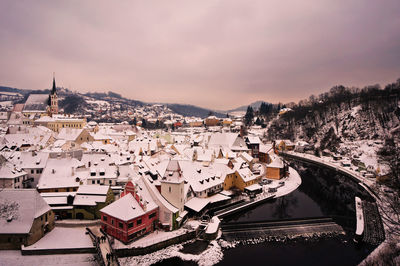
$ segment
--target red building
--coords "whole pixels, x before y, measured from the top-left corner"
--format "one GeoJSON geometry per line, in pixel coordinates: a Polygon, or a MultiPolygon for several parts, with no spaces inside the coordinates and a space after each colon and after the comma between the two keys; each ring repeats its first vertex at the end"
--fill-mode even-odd
{"type": "Polygon", "coordinates": [[[108,234],[125,243],[127,243],[145,234],[154,230],[159,216],[158,211],[158,207],[152,199],[145,186],[139,179],[135,186],[132,182],[128,182],[123,193],[121,194],[121,198],[111,204],[100,210],[101,216],[102,229],[108,234]]]}

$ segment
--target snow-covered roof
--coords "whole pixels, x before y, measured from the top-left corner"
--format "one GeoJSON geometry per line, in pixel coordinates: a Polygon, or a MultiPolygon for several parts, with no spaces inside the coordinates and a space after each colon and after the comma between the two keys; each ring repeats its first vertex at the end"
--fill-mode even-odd
{"type": "Polygon", "coordinates": [[[75,141],[84,130],[85,129],[71,128],[62,128],[59,132],[58,136],[57,134],[57,139],[61,139],[66,140],[75,141]]]}
{"type": "Polygon", "coordinates": [[[267,154],[273,147],[272,148],[272,144],[260,144],[259,148],[259,152],[267,154]]]}
{"type": "Polygon", "coordinates": [[[184,181],[182,177],[182,173],[180,165],[178,161],[176,160],[170,160],[163,175],[162,181],[164,182],[175,183],[180,183],[184,181]]]}
{"type": "Polygon", "coordinates": [[[49,153],[45,152],[21,152],[18,156],[14,156],[10,161],[18,167],[21,168],[25,169],[40,168],[44,168],[47,162],[48,156],[49,158],[49,153]]]}
{"type": "Polygon", "coordinates": [[[276,156],[273,160],[272,158],[272,162],[266,166],[269,168],[282,168],[284,167],[284,163],[283,163],[282,159],[279,158],[281,157],[276,156]]]}
{"type": "Polygon", "coordinates": [[[78,187],[77,194],[82,195],[103,195],[103,196],[107,195],[109,188],[109,186],[101,185],[82,185],[78,187]]]}
{"type": "Polygon", "coordinates": [[[246,152],[242,152],[241,154],[240,152],[240,156],[244,159],[245,159],[246,162],[250,162],[254,159],[251,155],[246,152]]]}
{"type": "Polygon", "coordinates": [[[261,141],[258,136],[249,136],[247,137],[248,143],[253,144],[260,144],[261,142],[261,141]]]}
{"type": "Polygon", "coordinates": [[[247,167],[245,168],[239,169],[237,170],[238,174],[242,177],[243,181],[246,182],[251,181],[257,178],[257,176],[253,174],[249,168],[247,167]]]}
{"type": "Polygon", "coordinates": [[[58,197],[43,197],[43,198],[46,202],[47,204],[52,205],[66,205],[67,203],[67,201],[68,197],[66,196],[60,196],[58,197]]]}
{"type": "Polygon", "coordinates": [[[4,189],[0,191],[0,234],[28,234],[32,226],[34,219],[51,210],[49,206],[35,189],[4,189]]]}
{"type": "Polygon", "coordinates": [[[27,173],[20,168],[18,166],[17,168],[12,165],[11,163],[7,162],[0,165],[0,179],[13,179],[20,176],[27,175],[27,173]]]}
{"type": "Polygon", "coordinates": [[[262,189],[262,187],[258,184],[257,183],[246,187],[245,188],[245,189],[250,191],[254,191],[262,189]]]}
{"type": "Polygon", "coordinates": [[[104,203],[106,200],[106,196],[96,195],[81,195],[77,194],[74,199],[73,205],[76,206],[96,206],[98,202],[99,203],[104,203]]]}
{"type": "Polygon", "coordinates": [[[194,212],[199,212],[203,209],[209,204],[210,200],[205,198],[201,198],[195,197],[185,203],[185,207],[189,208],[190,209],[196,211],[194,212]]]}
{"type": "Polygon", "coordinates": [[[24,112],[46,112],[48,105],[49,94],[30,94],[24,106],[23,111],[24,112]]]}
{"type": "Polygon", "coordinates": [[[76,180],[78,176],[74,174],[76,168],[83,164],[74,158],[57,158],[55,159],[49,158],[41,176],[38,183],[37,187],[40,189],[52,188],[73,187],[78,187],[80,180],[76,180]]]}
{"type": "Polygon", "coordinates": [[[107,206],[101,209],[101,212],[124,221],[128,221],[139,217],[159,207],[152,201],[152,204],[148,204],[145,212],[143,209],[131,193],[127,193],[126,195],[107,206]]]}

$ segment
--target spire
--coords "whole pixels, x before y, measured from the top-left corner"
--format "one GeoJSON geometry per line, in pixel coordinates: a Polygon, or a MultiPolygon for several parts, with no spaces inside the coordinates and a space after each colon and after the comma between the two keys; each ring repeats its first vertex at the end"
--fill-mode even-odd
{"type": "Polygon", "coordinates": [[[56,87],[55,78],[55,74],[53,71],[53,85],[51,93],[52,95],[55,94],[56,94],[56,87]]]}

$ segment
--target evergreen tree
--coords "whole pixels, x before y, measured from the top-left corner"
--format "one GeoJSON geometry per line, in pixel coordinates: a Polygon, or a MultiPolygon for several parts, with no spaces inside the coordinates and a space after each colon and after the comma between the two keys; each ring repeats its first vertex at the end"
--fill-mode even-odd
{"type": "Polygon", "coordinates": [[[252,122],[254,117],[254,112],[252,107],[250,106],[248,106],[246,113],[244,117],[244,121],[246,125],[251,125],[252,122]]]}

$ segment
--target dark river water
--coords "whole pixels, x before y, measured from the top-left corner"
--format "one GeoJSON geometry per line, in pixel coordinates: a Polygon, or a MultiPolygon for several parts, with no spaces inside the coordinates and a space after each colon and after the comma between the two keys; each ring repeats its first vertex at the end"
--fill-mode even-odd
{"type": "MultiPolygon", "coordinates": [[[[309,241],[267,242],[251,245],[240,245],[234,248],[225,250],[223,260],[217,265],[235,265],[239,264],[256,265],[346,265],[357,265],[375,248],[368,245],[355,245],[352,241],[356,223],[355,218],[354,197],[359,196],[363,198],[369,197],[358,184],[332,170],[324,169],[315,166],[297,163],[292,165],[298,171],[302,178],[302,184],[297,190],[287,195],[224,219],[229,222],[244,221],[277,220],[291,218],[298,218],[330,216],[346,230],[346,236],[334,238],[317,239],[309,241]]],[[[196,265],[191,262],[185,262],[177,258],[171,258],[156,265],[196,265]]]]}

